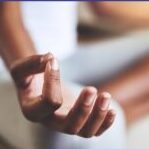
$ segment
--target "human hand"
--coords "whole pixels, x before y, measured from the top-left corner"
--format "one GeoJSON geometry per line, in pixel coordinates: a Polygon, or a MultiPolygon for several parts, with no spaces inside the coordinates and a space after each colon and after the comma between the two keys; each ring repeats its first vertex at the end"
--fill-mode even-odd
{"type": "Polygon", "coordinates": [[[109,105],[111,96],[107,93],[97,94],[97,90],[93,87],[88,87],[84,88],[80,95],[75,103],[68,97],[64,97],[61,87],[60,76],[59,68],[57,60],[50,53],[45,55],[35,55],[22,60],[15,63],[11,66],[11,73],[14,80],[16,84],[20,104],[22,111],[27,119],[35,122],[39,122],[51,129],[65,133],[78,135],[84,137],[89,137],[96,136],[101,134],[111,126],[113,122],[115,117],[115,113],[113,110],[109,110],[109,105]]]}

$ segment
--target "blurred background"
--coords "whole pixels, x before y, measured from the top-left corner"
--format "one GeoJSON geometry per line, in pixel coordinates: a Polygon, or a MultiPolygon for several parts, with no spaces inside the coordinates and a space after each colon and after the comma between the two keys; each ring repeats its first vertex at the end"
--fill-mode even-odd
{"type": "MultiPolygon", "coordinates": [[[[79,7],[79,13],[78,36],[79,46],[78,48],[83,50],[88,49],[92,50],[98,48],[102,52],[106,50],[108,51],[116,50],[117,54],[125,51],[129,51],[135,55],[139,55],[142,51],[146,52],[149,47],[149,2],[143,2],[138,2],[102,2],[98,3],[99,8],[93,4],[91,9],[88,3],[80,2],[79,7]],[[122,52],[118,52],[119,50],[122,52]]],[[[141,120],[130,127],[128,131],[128,145],[129,149],[149,148],[149,140],[148,142],[149,134],[149,115],[147,117],[141,120]]],[[[123,55],[126,56],[128,55],[123,55]]]]}

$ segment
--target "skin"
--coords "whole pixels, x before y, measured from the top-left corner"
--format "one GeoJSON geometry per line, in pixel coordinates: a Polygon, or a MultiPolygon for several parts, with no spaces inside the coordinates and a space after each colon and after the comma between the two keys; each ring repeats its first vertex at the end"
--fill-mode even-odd
{"type": "Polygon", "coordinates": [[[95,14],[96,15],[100,17],[98,18],[103,18],[103,20],[107,21],[107,23],[118,25],[118,24],[122,27],[124,28],[131,29],[143,27],[148,27],[149,25],[149,3],[147,2],[91,2],[90,5],[92,9],[95,14]]]}
{"type": "Polygon", "coordinates": [[[97,92],[96,88],[92,87],[85,87],[80,93],[79,97],[73,96],[71,92],[68,88],[60,79],[60,70],[57,59],[51,54],[39,55],[37,54],[33,43],[30,37],[24,27],[22,21],[20,7],[18,2],[5,2],[0,4],[0,53],[15,83],[19,101],[22,111],[25,117],[29,120],[33,122],[37,122],[42,124],[51,129],[62,132],[68,134],[78,135],[79,136],[89,138],[87,137],[98,136],[104,132],[111,126],[115,118],[115,114],[114,110],[110,110],[109,107],[111,96],[109,93],[105,92],[101,93],[97,92]]]}

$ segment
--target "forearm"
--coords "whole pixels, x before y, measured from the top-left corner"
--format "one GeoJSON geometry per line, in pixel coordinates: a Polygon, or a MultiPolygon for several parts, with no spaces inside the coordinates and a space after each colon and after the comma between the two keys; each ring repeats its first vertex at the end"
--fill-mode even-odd
{"type": "Polygon", "coordinates": [[[5,62],[9,69],[12,63],[13,64],[16,60],[32,55],[36,53],[35,50],[35,49],[30,37],[24,27],[23,24],[21,16],[20,4],[17,2],[2,2],[4,3],[0,3],[0,53],[5,62]]]}
{"type": "Polygon", "coordinates": [[[149,93],[149,56],[145,56],[147,57],[143,58],[139,61],[133,66],[128,70],[123,73],[116,78],[100,87],[101,90],[105,90],[110,92],[113,96],[115,98],[121,100],[131,99],[138,98],[142,95],[149,93]]]}

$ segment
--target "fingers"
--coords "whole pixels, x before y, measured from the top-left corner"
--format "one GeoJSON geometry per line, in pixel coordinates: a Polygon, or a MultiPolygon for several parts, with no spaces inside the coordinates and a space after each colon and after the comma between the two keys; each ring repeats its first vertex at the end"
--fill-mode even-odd
{"type": "Polygon", "coordinates": [[[98,130],[96,134],[96,136],[99,136],[109,128],[110,128],[110,127],[113,123],[115,119],[116,114],[114,110],[109,110],[104,121],[101,126],[98,130]]]}
{"type": "Polygon", "coordinates": [[[44,81],[42,94],[42,98],[46,101],[48,102],[49,106],[50,109],[54,111],[61,106],[62,102],[62,96],[60,80],[60,74],[59,67],[57,59],[53,57],[51,60],[51,62],[49,61],[46,65],[44,76],[44,81]]]}
{"type": "Polygon", "coordinates": [[[100,94],[97,98],[92,112],[88,120],[85,125],[82,129],[80,133],[83,136],[88,138],[89,137],[94,136],[102,124],[105,118],[105,117],[107,114],[110,102],[111,96],[109,93],[105,92],[105,93],[100,94]]]}
{"type": "Polygon", "coordinates": [[[66,120],[66,124],[64,130],[64,132],[70,134],[74,134],[87,138],[100,135],[109,128],[112,124],[115,118],[115,113],[113,110],[109,110],[109,106],[111,98],[111,96],[109,93],[105,92],[97,96],[97,92],[95,88],[91,87],[86,87],[88,88],[84,89],[73,108],[72,109],[69,113],[66,120]]]}
{"type": "Polygon", "coordinates": [[[81,129],[85,123],[92,109],[94,102],[94,101],[96,97],[97,90],[95,88],[91,87],[88,87],[84,89],[81,94],[73,108],[69,113],[66,120],[66,127],[65,125],[64,131],[69,134],[77,134],[81,129]]]}
{"type": "Polygon", "coordinates": [[[27,77],[33,74],[39,73],[44,71],[45,67],[47,62],[51,59],[52,55],[48,53],[49,54],[41,55],[37,55],[31,56],[25,59],[18,61],[14,64],[12,65],[10,69],[11,69],[11,74],[17,85],[22,85],[22,83],[26,77],[27,77]]]}

